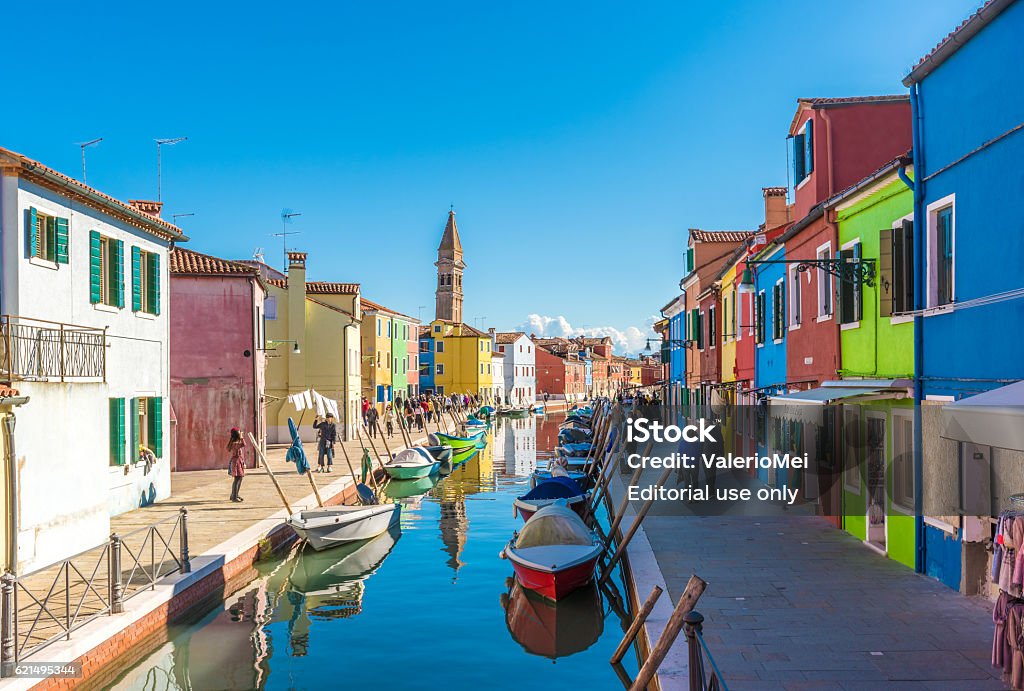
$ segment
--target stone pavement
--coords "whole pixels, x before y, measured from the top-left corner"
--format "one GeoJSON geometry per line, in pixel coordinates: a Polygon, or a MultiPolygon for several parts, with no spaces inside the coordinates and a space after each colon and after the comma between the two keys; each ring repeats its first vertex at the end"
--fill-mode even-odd
{"type": "MultiPolygon", "coordinates": [[[[678,505],[669,510],[652,510],[642,524],[674,604],[691,574],[697,574],[709,584],[696,609],[705,616],[704,638],[730,690],[748,689],[1004,689],[999,672],[989,664],[992,638],[991,602],[964,596],[885,557],[819,517],[803,515],[751,516],[711,516],[679,515],[678,505]]],[[[647,471],[640,485],[653,483],[657,473],[647,471]]],[[[651,588],[637,583],[643,597],[651,588]]],[[[681,635],[675,646],[686,645],[681,635]]]]}

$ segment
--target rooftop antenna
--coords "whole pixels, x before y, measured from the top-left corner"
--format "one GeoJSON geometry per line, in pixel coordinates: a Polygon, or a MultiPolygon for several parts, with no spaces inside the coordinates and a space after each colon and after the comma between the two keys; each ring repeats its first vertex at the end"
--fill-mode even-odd
{"type": "Polygon", "coordinates": [[[271,234],[275,237],[282,237],[283,264],[284,270],[286,273],[288,266],[287,257],[287,237],[291,235],[300,234],[300,231],[287,231],[287,225],[291,223],[292,218],[303,215],[299,212],[293,212],[290,208],[286,208],[281,211],[282,227],[282,231],[279,233],[271,234]]]}
{"type": "Polygon", "coordinates": [[[426,306],[418,306],[418,318],[417,316],[418,321],[422,322],[422,310],[426,308],[426,306]]]}
{"type": "Polygon", "coordinates": [[[177,219],[181,217],[191,217],[195,215],[194,211],[187,213],[182,213],[172,214],[172,224],[177,226],[177,219]]]}
{"type": "Polygon", "coordinates": [[[101,137],[86,142],[82,142],[78,144],[81,150],[82,168],[82,182],[87,185],[86,164],[86,148],[97,144],[104,139],[101,137]]]}
{"type": "Polygon", "coordinates": [[[257,247],[253,253],[253,259],[265,265],[265,260],[264,249],[261,247],[257,247]]]}
{"type": "Polygon", "coordinates": [[[158,189],[157,200],[158,202],[162,201],[161,195],[162,191],[161,187],[162,183],[161,176],[161,147],[164,145],[173,145],[187,140],[187,137],[178,137],[176,138],[161,138],[155,139],[157,145],[158,171],[158,189]]]}

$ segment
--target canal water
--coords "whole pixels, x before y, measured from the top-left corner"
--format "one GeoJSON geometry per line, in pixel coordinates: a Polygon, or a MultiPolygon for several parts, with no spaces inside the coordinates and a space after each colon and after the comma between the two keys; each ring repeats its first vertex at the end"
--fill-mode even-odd
{"type": "MultiPolygon", "coordinates": [[[[389,485],[403,504],[400,527],[370,541],[321,552],[298,548],[258,566],[260,576],[194,624],[170,628],[166,642],[119,676],[112,688],[121,690],[208,689],[307,689],[372,687],[387,689],[521,689],[527,687],[610,689],[622,687],[608,659],[623,635],[617,602],[591,585],[553,606],[515,586],[511,564],[497,556],[523,519],[512,517],[512,499],[528,490],[528,477],[538,463],[545,464],[556,442],[559,418],[498,419],[486,448],[445,477],[389,485]]],[[[623,663],[630,677],[636,674],[636,656],[629,653],[623,663]]],[[[612,590],[625,597],[621,573],[615,573],[612,590]]]]}

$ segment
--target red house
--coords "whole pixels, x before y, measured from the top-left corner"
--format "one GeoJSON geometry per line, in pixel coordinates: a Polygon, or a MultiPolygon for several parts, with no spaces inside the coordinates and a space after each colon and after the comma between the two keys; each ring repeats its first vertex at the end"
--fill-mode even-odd
{"type": "Polygon", "coordinates": [[[172,426],[173,470],[227,469],[225,446],[232,426],[262,439],[265,426],[264,391],[264,287],[257,268],[180,248],[174,248],[169,255],[170,291],[170,399],[176,425],[172,426]]]}
{"type": "MultiPolygon", "coordinates": [[[[907,94],[861,97],[800,99],[788,133],[792,146],[793,186],[792,225],[777,241],[784,244],[786,261],[831,259],[837,256],[838,227],[830,213],[824,212],[824,202],[840,191],[861,180],[911,148],[911,110],[907,94]]],[[[786,265],[787,382],[798,388],[811,388],[836,377],[840,366],[838,325],[835,319],[835,277],[821,269],[799,272],[794,262],[786,265]]]]}

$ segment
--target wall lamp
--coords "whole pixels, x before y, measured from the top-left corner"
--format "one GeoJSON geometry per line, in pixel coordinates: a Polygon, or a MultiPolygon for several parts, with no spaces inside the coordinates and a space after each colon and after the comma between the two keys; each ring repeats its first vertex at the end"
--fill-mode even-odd
{"type": "Polygon", "coordinates": [[[292,354],[297,355],[301,355],[301,350],[297,341],[293,340],[267,340],[265,349],[261,349],[265,352],[276,349],[277,344],[289,343],[293,344],[292,354]]]}
{"type": "Polygon", "coordinates": [[[688,339],[684,340],[680,339],[667,339],[647,338],[644,350],[645,353],[652,353],[651,342],[666,343],[671,347],[691,348],[696,342],[693,340],[688,339]]]}
{"type": "Polygon", "coordinates": [[[741,290],[750,291],[754,290],[754,281],[752,267],[770,264],[795,264],[798,272],[804,272],[814,269],[820,269],[834,276],[840,280],[852,284],[862,283],[868,286],[873,286],[876,274],[875,265],[875,259],[867,258],[836,258],[823,259],[779,260],[747,260],[742,276],[740,286],[741,290]]]}

